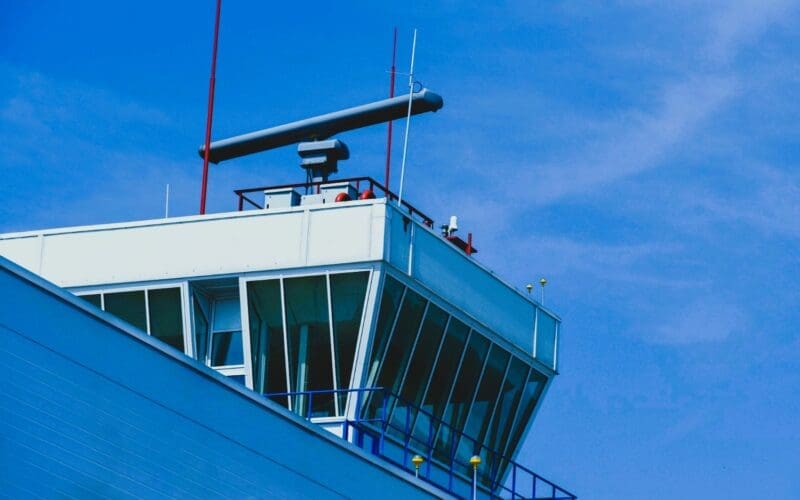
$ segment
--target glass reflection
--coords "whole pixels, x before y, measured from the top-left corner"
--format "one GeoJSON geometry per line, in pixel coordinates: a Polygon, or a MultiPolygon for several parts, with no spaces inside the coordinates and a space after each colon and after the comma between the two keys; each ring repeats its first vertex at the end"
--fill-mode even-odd
{"type": "MultiPolygon", "coordinates": [[[[324,276],[305,277],[285,279],[284,284],[290,379],[290,391],[330,390],[334,387],[333,376],[326,281],[324,276]]],[[[319,394],[311,397],[304,395],[298,395],[293,398],[292,407],[294,411],[302,415],[315,417],[335,415],[335,404],[332,394],[319,394]]]]}
{"type": "Polygon", "coordinates": [[[148,299],[150,319],[150,334],[178,350],[184,351],[181,297],[180,288],[166,288],[148,290],[148,299]]]}
{"type": "MultiPolygon", "coordinates": [[[[468,340],[462,363],[455,378],[455,385],[441,419],[452,428],[458,430],[463,429],[470,406],[472,402],[483,370],[484,363],[491,343],[484,337],[473,330],[468,340]]],[[[455,447],[458,436],[452,434],[448,427],[441,426],[436,443],[436,451],[446,457],[450,457],[455,447]]]]}
{"type": "Polygon", "coordinates": [[[503,456],[512,457],[520,443],[520,439],[527,426],[547,380],[545,376],[541,374],[534,369],[530,369],[530,374],[524,388],[521,400],[512,426],[512,430],[508,440],[503,447],[504,451],[503,456]]]}
{"type": "MultiPolygon", "coordinates": [[[[369,273],[365,272],[338,274],[330,275],[330,287],[331,305],[336,366],[337,388],[342,389],[349,388],[359,330],[363,314],[363,310],[369,273]]],[[[347,394],[343,392],[338,394],[339,400],[339,412],[343,415],[347,394]]]]}
{"type": "Polygon", "coordinates": [[[549,367],[555,368],[555,351],[556,329],[556,320],[544,311],[538,309],[537,318],[536,353],[536,358],[549,367]]]}
{"type": "MultiPolygon", "coordinates": [[[[280,393],[287,392],[283,328],[280,283],[278,279],[247,283],[248,308],[251,351],[251,358],[253,370],[253,389],[260,393],[280,393]]],[[[288,407],[288,398],[276,398],[272,400],[288,407]]]]}
{"type": "Polygon", "coordinates": [[[106,311],[123,320],[142,331],[147,332],[147,321],[144,291],[131,291],[129,292],[106,293],[104,299],[106,311]]]}
{"type": "Polygon", "coordinates": [[[380,362],[383,356],[394,321],[399,310],[405,287],[396,280],[386,275],[372,346],[370,360],[368,367],[367,387],[374,387],[380,362]]]}

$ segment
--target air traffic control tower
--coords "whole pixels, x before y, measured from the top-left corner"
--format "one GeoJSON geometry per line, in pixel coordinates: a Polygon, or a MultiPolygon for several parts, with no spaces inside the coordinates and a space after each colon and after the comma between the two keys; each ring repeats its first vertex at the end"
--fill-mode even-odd
{"type": "Polygon", "coordinates": [[[342,446],[358,448],[433,486],[442,496],[479,497],[526,498],[576,498],[570,493],[516,462],[516,456],[558,368],[559,318],[530,297],[507,284],[474,259],[475,248],[457,235],[453,224],[435,227],[432,219],[370,178],[330,179],[350,151],[334,134],[406,116],[440,109],[443,103],[438,95],[425,90],[212,143],[209,156],[214,163],[296,142],[307,179],[294,185],[237,190],[238,211],[224,213],[0,235],[0,255],[124,321],[170,348],[259,394],[268,405],[320,426],[339,437],[342,446]]]}

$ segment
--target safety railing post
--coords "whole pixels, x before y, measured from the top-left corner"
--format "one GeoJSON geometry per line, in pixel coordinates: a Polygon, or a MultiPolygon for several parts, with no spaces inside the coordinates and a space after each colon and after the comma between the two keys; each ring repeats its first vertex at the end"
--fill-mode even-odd
{"type": "MultiPolygon", "coordinates": [[[[409,429],[410,419],[409,417],[410,413],[406,407],[406,412],[404,428],[404,445],[403,464],[406,464],[407,460],[408,451],[410,442],[410,436],[409,429]]],[[[395,406],[395,410],[398,408],[395,406]]]]}
{"type": "MultiPolygon", "coordinates": [[[[429,425],[427,445],[426,468],[426,478],[430,478],[431,463],[433,450],[433,437],[434,439],[433,430],[434,428],[433,423],[433,419],[429,417],[429,425]]],[[[419,416],[416,417],[419,418],[419,416]]]]}
{"type": "Polygon", "coordinates": [[[516,464],[513,464],[512,469],[512,481],[511,486],[512,500],[516,500],[516,468],[517,470],[516,464]]]}
{"type": "Polygon", "coordinates": [[[310,421],[311,420],[312,410],[313,392],[308,392],[308,403],[307,408],[306,419],[310,421]]]}

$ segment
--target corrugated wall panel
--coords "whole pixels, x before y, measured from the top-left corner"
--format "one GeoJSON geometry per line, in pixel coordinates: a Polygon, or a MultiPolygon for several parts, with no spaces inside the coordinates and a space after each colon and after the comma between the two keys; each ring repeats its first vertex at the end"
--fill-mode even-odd
{"type": "Polygon", "coordinates": [[[0,464],[2,491],[12,496],[60,496],[82,498],[172,497],[176,498],[267,497],[275,498],[382,497],[408,498],[429,496],[433,491],[397,476],[391,467],[376,463],[359,451],[344,447],[336,438],[232,386],[217,374],[161,350],[148,338],[129,333],[82,309],[84,305],[72,301],[71,296],[50,292],[2,268],[4,261],[0,261],[0,464]]]}

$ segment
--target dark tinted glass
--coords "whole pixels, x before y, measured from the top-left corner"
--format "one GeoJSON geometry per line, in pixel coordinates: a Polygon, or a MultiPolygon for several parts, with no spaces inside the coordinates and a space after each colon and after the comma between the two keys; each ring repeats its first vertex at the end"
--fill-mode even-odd
{"type": "MultiPolygon", "coordinates": [[[[253,387],[256,392],[263,393],[280,393],[287,392],[282,313],[280,283],[278,279],[264,281],[248,282],[247,288],[250,336],[253,373],[253,387]]],[[[288,407],[288,398],[276,398],[272,400],[288,407]]]]}
{"type": "Polygon", "coordinates": [[[467,413],[474,397],[481,375],[490,344],[488,340],[477,332],[473,331],[469,338],[463,360],[456,376],[456,381],[449,401],[446,406],[442,419],[450,427],[442,426],[437,437],[437,452],[443,453],[445,457],[449,457],[459,437],[450,432],[451,428],[462,432],[466,421],[467,413]]]}
{"type": "Polygon", "coordinates": [[[469,329],[464,323],[453,317],[449,322],[438,357],[433,368],[430,384],[422,405],[422,411],[415,417],[415,434],[420,435],[430,432],[431,428],[431,419],[428,415],[432,415],[436,418],[441,418],[444,412],[448,397],[455,379],[454,375],[457,371],[465,347],[469,329]]]}
{"type": "Polygon", "coordinates": [[[481,455],[482,447],[476,447],[476,442],[482,444],[501,389],[510,356],[508,352],[494,344],[491,348],[481,381],[471,407],[463,431],[466,437],[461,440],[458,449],[458,462],[467,463],[472,455],[477,454],[481,455]]]}
{"type": "MultiPolygon", "coordinates": [[[[333,389],[333,378],[326,280],[324,276],[285,279],[284,284],[291,390],[296,391],[329,390],[333,389]]],[[[309,401],[311,405],[311,416],[327,416],[336,414],[332,394],[319,394],[308,400],[308,396],[296,396],[293,400],[293,410],[302,415],[308,416],[309,401]]]]}
{"type": "Polygon", "coordinates": [[[412,290],[408,289],[403,300],[394,331],[389,342],[383,364],[380,368],[377,385],[387,389],[396,394],[397,392],[419,330],[420,324],[427,302],[424,298],[412,290]]]}
{"type": "Polygon", "coordinates": [[[144,291],[132,291],[128,292],[106,293],[104,299],[106,311],[127,322],[133,326],[147,333],[147,324],[144,291]]]}
{"type": "Polygon", "coordinates": [[[505,442],[511,429],[511,423],[521,398],[524,386],[527,380],[529,368],[524,362],[517,358],[512,358],[511,362],[494,414],[487,438],[484,440],[489,448],[502,452],[502,446],[505,442]]]}
{"type": "MultiPolygon", "coordinates": [[[[357,273],[337,274],[330,275],[330,281],[333,322],[334,343],[336,366],[337,386],[340,390],[349,388],[357,340],[362,317],[367,285],[369,275],[366,271],[357,273]]],[[[347,398],[347,393],[339,392],[339,408],[342,412],[347,398]]]]}
{"type": "Polygon", "coordinates": [[[168,288],[164,289],[148,290],[148,299],[150,319],[150,334],[154,337],[179,350],[184,351],[182,316],[181,297],[180,288],[168,288]]]}
{"type": "Polygon", "coordinates": [[[386,275],[374,336],[368,368],[368,378],[367,387],[375,386],[375,382],[377,375],[378,365],[384,353],[400,304],[404,289],[403,285],[393,278],[386,275]]]}
{"type": "Polygon", "coordinates": [[[101,308],[101,295],[99,294],[93,294],[89,295],[83,295],[79,296],[79,297],[87,302],[88,302],[99,308],[101,308]]]}
{"type": "Polygon", "coordinates": [[[513,456],[525,430],[528,424],[533,411],[538,401],[547,379],[544,375],[539,373],[534,369],[532,369],[525,385],[519,407],[513,423],[509,440],[505,443],[505,456],[513,456]]]}

